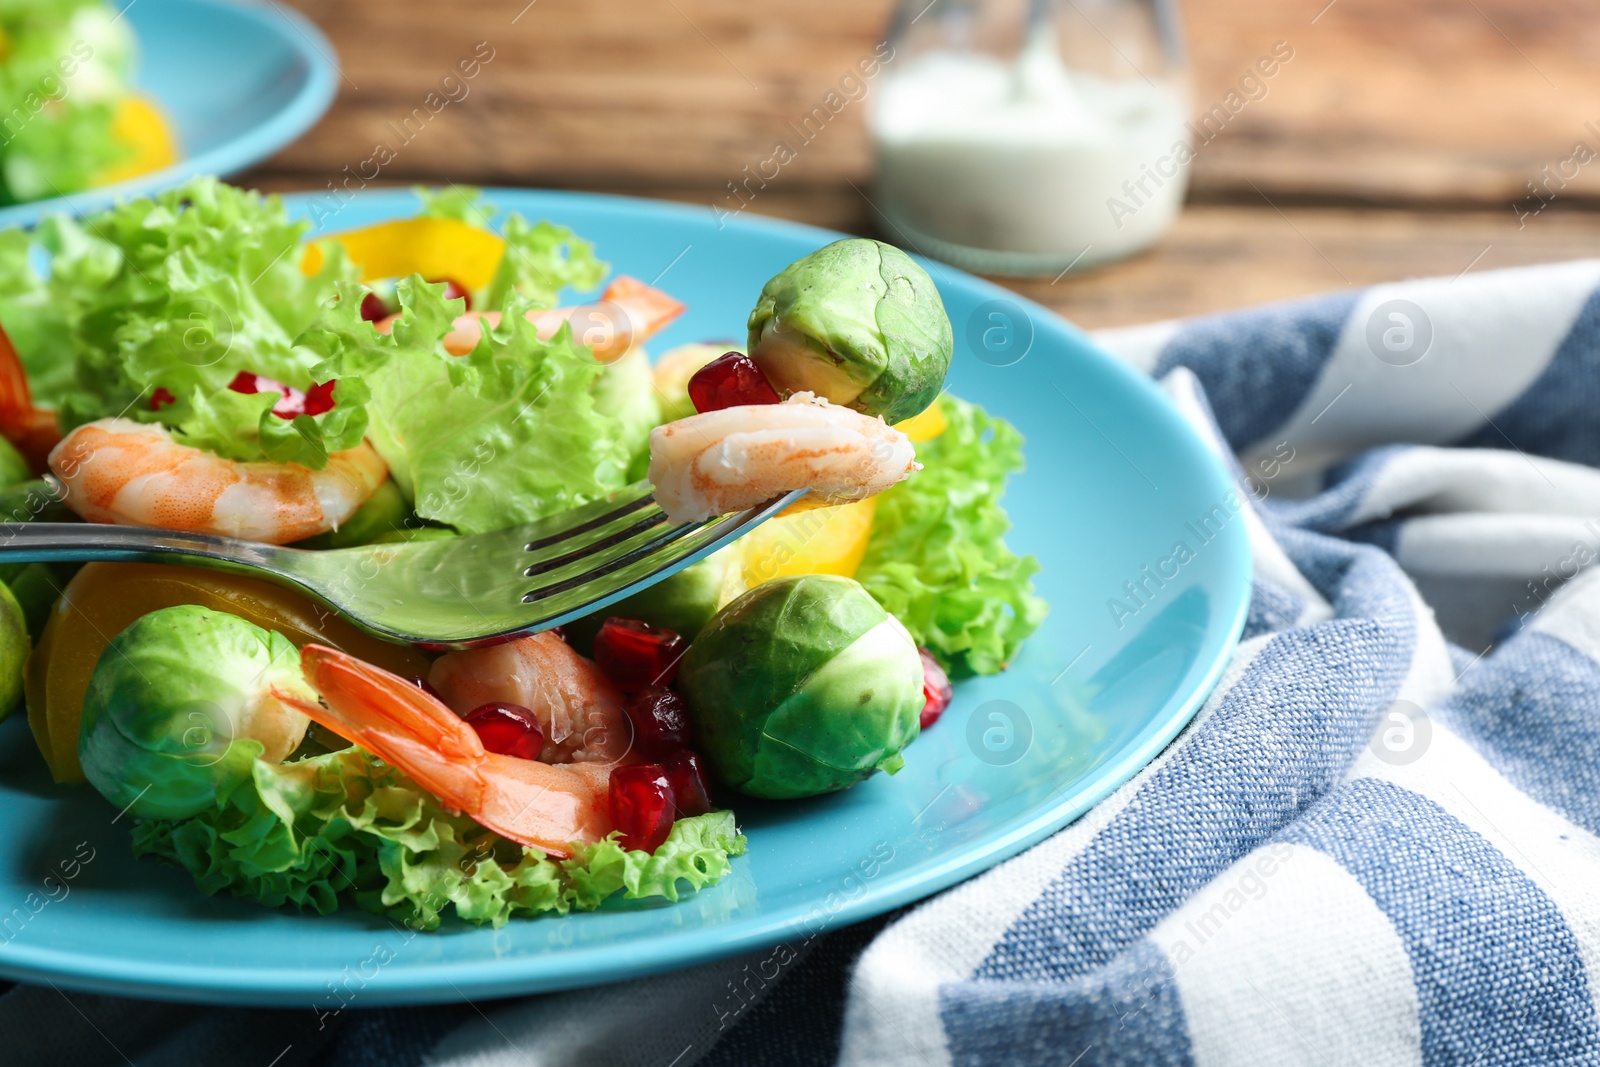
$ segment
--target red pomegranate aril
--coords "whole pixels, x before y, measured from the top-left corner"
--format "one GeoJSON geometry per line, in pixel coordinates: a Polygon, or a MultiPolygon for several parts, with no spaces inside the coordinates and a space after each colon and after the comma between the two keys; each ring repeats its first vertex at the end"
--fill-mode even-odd
{"type": "Polygon", "coordinates": [[[609,775],[609,809],[613,828],[621,833],[621,844],[624,849],[652,852],[663,843],[673,826],[675,805],[672,785],[662,764],[646,763],[614,768],[609,775]]]}
{"type": "Polygon", "coordinates": [[[709,363],[693,375],[688,384],[688,392],[697,412],[704,413],[734,406],[780,403],[780,398],[755,362],[749,357],[737,351],[730,351],[709,363]]]}
{"type": "Polygon", "coordinates": [[[472,306],[472,299],[469,290],[454,279],[447,277],[431,279],[433,284],[443,283],[445,287],[443,297],[447,300],[460,299],[464,301],[465,309],[470,311],[472,306]]]}
{"type": "Polygon", "coordinates": [[[304,413],[306,396],[299,390],[277,381],[249,371],[240,371],[227,386],[231,391],[248,395],[263,393],[279,393],[281,398],[272,409],[273,414],[287,420],[304,413]]]}
{"type": "Polygon", "coordinates": [[[492,702],[481,705],[464,717],[464,721],[473,727],[486,751],[535,761],[542,751],[544,736],[536,716],[526,707],[512,703],[492,702]]]}
{"type": "Polygon", "coordinates": [[[936,722],[949,705],[953,697],[953,688],[945,671],[928,649],[919,647],[924,673],[923,691],[925,703],[920,716],[920,728],[926,729],[936,722]]]}
{"type": "Polygon", "coordinates": [[[611,617],[603,623],[594,640],[594,659],[606,675],[623,690],[635,690],[650,686],[666,686],[671,684],[677,673],[678,663],[688,644],[676,632],[633,619],[611,617]]]}
{"type": "Polygon", "coordinates": [[[383,298],[374,292],[369,292],[363,298],[359,310],[360,316],[364,321],[377,322],[389,316],[390,312],[383,298]]]}
{"type": "Polygon", "coordinates": [[[648,757],[659,757],[683,748],[689,740],[690,726],[686,703],[680,695],[669,689],[658,686],[648,686],[629,695],[623,707],[633,728],[633,749],[648,757]]]}
{"type": "Polygon", "coordinates": [[[336,406],[333,395],[337,380],[331,380],[325,383],[315,384],[305,393],[301,413],[310,416],[322,415],[336,406]]]}
{"type": "Polygon", "coordinates": [[[153,393],[149,405],[150,410],[159,411],[165,407],[176,403],[176,398],[166,387],[157,387],[153,393]]]}
{"type": "Polygon", "coordinates": [[[662,762],[672,788],[678,817],[691,817],[708,813],[712,808],[709,789],[700,758],[692,751],[683,748],[662,762]]]}

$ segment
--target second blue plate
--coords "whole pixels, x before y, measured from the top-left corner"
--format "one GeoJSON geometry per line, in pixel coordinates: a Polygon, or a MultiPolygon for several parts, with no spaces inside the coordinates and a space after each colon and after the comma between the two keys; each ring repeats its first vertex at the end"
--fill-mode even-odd
{"type": "Polygon", "coordinates": [[[0,226],[27,226],[49,213],[82,214],[106,207],[117,201],[177,185],[195,176],[233,174],[267,158],[300,137],[320,119],[334,99],[340,75],[333,47],[317,28],[300,14],[279,4],[209,0],[115,0],[137,39],[134,85],[157,101],[175,127],[183,156],[175,165],[131,180],[66,196],[0,208],[0,226]]]}

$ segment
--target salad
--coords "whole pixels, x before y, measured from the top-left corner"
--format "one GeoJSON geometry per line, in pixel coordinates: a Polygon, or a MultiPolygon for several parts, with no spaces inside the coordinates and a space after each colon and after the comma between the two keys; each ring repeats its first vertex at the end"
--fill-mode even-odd
{"type": "Polygon", "coordinates": [[[0,503],[6,521],[94,521],[194,530],[321,550],[497,530],[591,502],[646,476],[671,519],[710,516],[807,488],[799,503],[704,561],[563,629],[439,657],[379,640],[297,593],[253,578],[175,565],[34,563],[0,568],[0,714],[22,706],[42,756],[63,788],[85,781],[130,817],[134,852],[186,868],[199,889],[327,914],[351,904],[421,929],[592,909],[615,897],[671,899],[721,878],[747,846],[733,814],[740,795],[791,800],[837,791],[905,765],[964,677],[1001,671],[1046,612],[1030,585],[1038,564],[1005,548],[1004,481],[1022,465],[1021,438],[1009,424],[942,390],[953,347],[949,322],[928,274],[892,246],[851,238],[820,248],[766,282],[749,317],[747,344],[686,344],[651,362],[644,343],[684,309],[669,293],[610,271],[589,243],[562,225],[498,213],[474,190],[420,191],[417,215],[311,240],[278,200],[204,179],[88,217],[0,233],[0,503]]]}
{"type": "Polygon", "coordinates": [[[128,79],[136,45],[126,21],[102,0],[0,0],[0,125],[0,204],[12,204],[66,195],[97,186],[109,185],[169,166],[178,159],[177,140],[157,104],[133,90],[128,79]]]}

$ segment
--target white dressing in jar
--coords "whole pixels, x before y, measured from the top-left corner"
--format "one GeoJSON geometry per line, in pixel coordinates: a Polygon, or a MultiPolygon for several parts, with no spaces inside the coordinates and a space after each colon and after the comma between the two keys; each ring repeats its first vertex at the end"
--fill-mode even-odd
{"type": "Polygon", "coordinates": [[[885,72],[872,116],[878,167],[878,209],[887,217],[888,237],[965,266],[994,273],[1052,273],[1125,256],[1154,242],[1169,227],[1183,202],[1190,148],[1184,93],[1170,84],[1138,78],[1112,80],[1066,67],[1051,34],[1035,33],[1014,60],[976,51],[930,51],[885,72]]]}

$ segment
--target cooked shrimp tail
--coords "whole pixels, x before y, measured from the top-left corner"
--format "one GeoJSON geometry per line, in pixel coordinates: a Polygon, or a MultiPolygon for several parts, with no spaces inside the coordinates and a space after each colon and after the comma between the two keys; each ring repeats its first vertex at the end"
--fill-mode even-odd
{"type": "MultiPolygon", "coordinates": [[[[596,360],[611,364],[664,328],[681,314],[686,306],[660,290],[631,277],[618,276],[595,303],[571,307],[529,310],[526,315],[543,341],[553,338],[564,323],[570,323],[575,343],[589,347],[596,360]]],[[[502,317],[499,311],[470,311],[457,318],[442,343],[449,354],[458,356],[470,353],[477,344],[484,328],[498,328],[502,317]]],[[[399,315],[392,315],[375,324],[380,333],[389,333],[399,315]]]]}
{"type": "Polygon", "coordinates": [[[61,439],[55,412],[35,407],[24,366],[8,335],[0,328],[0,435],[17,448],[35,472],[46,470],[47,456],[61,439]]]}
{"type": "Polygon", "coordinates": [[[508,839],[562,858],[571,855],[571,844],[602,840],[611,830],[608,803],[609,765],[594,763],[557,766],[486,751],[473,728],[435,698],[412,683],[332,648],[310,643],[302,651],[302,667],[309,682],[322,696],[326,706],[274,690],[276,697],[403,772],[447,806],[508,839]]]}
{"type": "Polygon", "coordinates": [[[339,527],[371,496],[387,477],[387,464],[368,443],[329,455],[326,467],[318,472],[296,464],[241,462],[177,443],[164,426],[119,418],[98,420],[76,428],[49,453],[49,466],[65,488],[67,505],[87,521],[208,533],[279,544],[300,540],[339,527]]]}
{"type": "Polygon", "coordinates": [[[699,414],[657,427],[650,433],[649,479],[655,488],[655,499],[672,522],[690,522],[756,506],[795,489],[810,489],[818,503],[845,503],[876,495],[907,477],[916,467],[914,450],[907,436],[884,422],[802,392],[779,404],[736,406],[699,414]]]}

